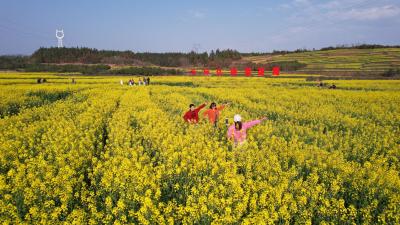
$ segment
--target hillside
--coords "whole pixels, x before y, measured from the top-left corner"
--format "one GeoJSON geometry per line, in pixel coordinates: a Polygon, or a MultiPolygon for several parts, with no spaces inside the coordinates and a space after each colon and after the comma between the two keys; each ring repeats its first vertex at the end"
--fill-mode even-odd
{"type": "Polygon", "coordinates": [[[377,73],[385,71],[391,68],[400,68],[400,48],[381,48],[379,49],[343,49],[323,51],[317,51],[298,53],[292,53],[281,55],[272,55],[250,56],[243,57],[244,60],[261,64],[272,63],[282,61],[297,61],[301,63],[306,63],[306,67],[297,71],[306,73],[315,72],[364,72],[377,73]]]}
{"type": "Polygon", "coordinates": [[[192,68],[202,69],[207,68],[213,70],[220,68],[228,70],[234,66],[241,71],[250,66],[256,72],[260,66],[270,72],[274,66],[279,66],[283,72],[293,74],[317,74],[330,76],[373,77],[400,77],[400,48],[395,46],[377,46],[371,45],[364,49],[356,46],[351,48],[325,49],[314,51],[303,50],[291,52],[285,51],[269,53],[240,53],[235,50],[221,50],[199,53],[194,52],[186,53],[141,53],[129,51],[113,51],[84,48],[40,48],[30,56],[0,56],[0,70],[16,70],[30,72],[80,72],[84,74],[125,74],[148,75],[154,73],[153,75],[182,74],[192,68]],[[155,72],[154,67],[159,71],[155,72]]]}

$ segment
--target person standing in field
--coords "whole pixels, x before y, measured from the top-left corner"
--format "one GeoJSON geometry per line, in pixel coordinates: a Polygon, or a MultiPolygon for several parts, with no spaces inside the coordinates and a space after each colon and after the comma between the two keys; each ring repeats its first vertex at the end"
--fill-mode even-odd
{"type": "Polygon", "coordinates": [[[227,133],[227,135],[228,139],[233,140],[235,145],[235,146],[239,146],[245,143],[246,142],[247,132],[248,129],[258,124],[267,119],[268,118],[264,117],[260,119],[242,123],[242,119],[240,115],[236,114],[234,117],[234,124],[229,127],[227,133]]]}
{"type": "Polygon", "coordinates": [[[147,77],[147,85],[150,85],[150,77],[147,77]]]}
{"type": "Polygon", "coordinates": [[[216,127],[219,119],[220,113],[225,107],[226,106],[228,106],[228,104],[223,104],[220,106],[218,108],[215,102],[213,102],[212,104],[211,102],[210,108],[203,113],[203,116],[207,116],[210,123],[214,124],[215,128],[216,127]]]}
{"type": "Polygon", "coordinates": [[[189,111],[186,112],[183,117],[185,121],[189,123],[194,124],[198,123],[199,119],[198,112],[207,105],[207,103],[203,103],[203,104],[199,106],[196,109],[194,104],[190,104],[189,109],[190,107],[189,111]]]}
{"type": "Polygon", "coordinates": [[[143,77],[143,85],[146,86],[147,85],[147,81],[146,77],[143,77]]]}

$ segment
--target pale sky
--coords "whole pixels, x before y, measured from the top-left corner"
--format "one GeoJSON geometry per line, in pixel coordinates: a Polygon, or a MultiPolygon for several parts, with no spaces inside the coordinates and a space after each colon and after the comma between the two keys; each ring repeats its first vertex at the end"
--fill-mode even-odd
{"type": "Polygon", "coordinates": [[[245,52],[263,52],[275,50],[293,50],[299,48],[318,48],[343,44],[372,43],[377,44],[400,45],[400,0],[285,0],[281,1],[255,0],[242,1],[236,0],[203,0],[199,1],[157,0],[116,0],[112,1],[98,0],[71,0],[67,1],[53,0],[0,0],[0,55],[9,54],[30,54],[40,47],[57,46],[55,30],[63,27],[65,34],[64,43],[66,47],[88,47],[100,49],[158,52],[187,52],[192,50],[207,51],[218,48],[223,49],[230,48],[245,52]]]}

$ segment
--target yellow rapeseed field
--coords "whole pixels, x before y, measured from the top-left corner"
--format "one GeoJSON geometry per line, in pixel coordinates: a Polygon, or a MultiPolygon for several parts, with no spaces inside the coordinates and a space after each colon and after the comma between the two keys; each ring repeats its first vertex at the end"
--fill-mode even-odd
{"type": "Polygon", "coordinates": [[[400,81],[327,81],[339,87],[334,90],[319,88],[302,78],[186,77],[151,77],[151,86],[127,86],[126,82],[131,77],[75,77],[76,84],[71,83],[72,76],[32,73],[0,73],[0,221],[4,224],[132,224],[396,224],[400,224],[400,81]],[[192,103],[199,105],[204,102],[231,103],[222,112],[216,129],[200,114],[200,123],[196,125],[185,124],[182,117],[192,103]],[[234,114],[240,114],[245,122],[266,116],[267,120],[249,130],[246,144],[236,148],[226,136],[225,117],[232,124],[234,114]],[[36,82],[40,76],[48,81],[42,84],[36,82]],[[121,78],[125,85],[120,85],[121,78]]]}

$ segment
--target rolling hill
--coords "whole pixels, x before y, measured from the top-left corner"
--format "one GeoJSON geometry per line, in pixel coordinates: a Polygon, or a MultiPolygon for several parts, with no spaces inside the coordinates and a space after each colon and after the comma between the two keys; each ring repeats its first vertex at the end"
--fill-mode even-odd
{"type": "Polygon", "coordinates": [[[381,73],[392,68],[400,68],[400,48],[381,48],[377,49],[342,49],[322,51],[315,51],[299,53],[293,53],[278,55],[271,55],[249,56],[243,57],[243,60],[261,64],[272,63],[283,61],[297,61],[301,63],[304,63],[308,66],[296,72],[307,73],[333,73],[331,74],[340,73],[352,73],[356,72],[376,74],[381,73]]]}

